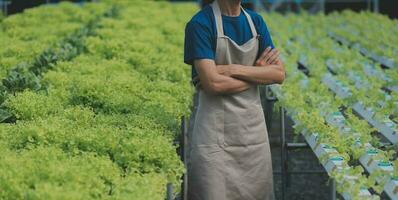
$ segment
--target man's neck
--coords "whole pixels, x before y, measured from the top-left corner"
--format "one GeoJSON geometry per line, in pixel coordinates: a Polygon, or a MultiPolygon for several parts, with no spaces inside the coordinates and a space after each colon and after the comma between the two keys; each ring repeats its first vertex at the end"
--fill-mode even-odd
{"type": "Polygon", "coordinates": [[[220,7],[222,14],[228,16],[239,16],[241,11],[240,8],[241,0],[217,0],[220,7]]]}

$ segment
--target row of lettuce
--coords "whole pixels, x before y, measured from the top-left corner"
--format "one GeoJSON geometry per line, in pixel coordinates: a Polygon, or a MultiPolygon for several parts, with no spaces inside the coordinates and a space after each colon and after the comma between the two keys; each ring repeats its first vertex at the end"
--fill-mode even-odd
{"type": "Polygon", "coordinates": [[[398,30],[398,19],[391,19],[387,16],[366,12],[357,13],[346,11],[341,13],[336,13],[332,15],[334,28],[329,33],[334,33],[345,38],[349,43],[354,43],[362,48],[370,50],[377,60],[386,61],[386,63],[391,63],[390,66],[398,65],[398,51],[396,45],[398,42],[398,38],[392,33],[396,33],[398,30]]]}
{"type": "MultiPolygon", "coordinates": [[[[35,74],[38,87],[25,86],[22,90],[9,93],[1,108],[14,117],[13,123],[0,123],[0,148],[2,152],[0,156],[0,199],[164,199],[166,191],[166,184],[170,182],[177,188],[175,192],[179,192],[180,179],[185,169],[178,156],[173,141],[179,133],[181,117],[189,115],[190,109],[192,88],[189,83],[189,68],[182,63],[183,30],[186,22],[197,7],[192,4],[172,4],[164,2],[141,1],[137,2],[122,1],[116,4],[104,3],[86,4],[81,7],[66,3],[55,6],[43,6],[5,19],[2,23],[1,40],[10,47],[0,53],[2,70],[9,71],[23,62],[32,62],[45,51],[57,49],[61,41],[83,27],[90,26],[90,34],[84,34],[80,40],[75,40],[69,45],[85,47],[68,59],[57,59],[44,69],[35,74]],[[118,10],[112,15],[105,15],[111,9],[118,10]],[[95,22],[95,26],[90,25],[93,18],[99,18],[95,22]]],[[[4,72],[6,78],[11,75],[4,72]]]]}
{"type": "Polygon", "coordinates": [[[78,6],[68,3],[62,3],[56,6],[45,6],[25,10],[23,14],[13,15],[4,19],[1,23],[0,28],[0,43],[2,48],[0,50],[0,77],[3,78],[11,68],[18,64],[25,62],[33,62],[36,57],[49,47],[50,44],[54,44],[62,38],[82,27],[82,24],[88,23],[88,22],[104,12],[105,6],[90,4],[86,4],[83,6],[78,6]]]}
{"type": "MultiPolygon", "coordinates": [[[[324,166],[328,168],[331,162],[333,166],[330,176],[336,180],[339,193],[346,199],[380,199],[379,195],[388,196],[392,199],[397,198],[394,188],[390,188],[392,183],[396,188],[398,174],[396,156],[396,144],[385,146],[375,134],[378,130],[370,126],[367,121],[355,115],[352,108],[355,103],[360,102],[374,112],[372,118],[385,122],[397,123],[397,108],[398,96],[397,91],[389,91],[384,88],[396,85],[397,68],[383,69],[379,63],[372,61],[355,49],[338,43],[330,36],[330,31],[342,34],[340,25],[353,30],[357,30],[358,34],[365,32],[368,37],[375,37],[368,31],[364,30],[355,20],[369,18],[381,24],[394,24],[389,19],[368,13],[355,14],[351,12],[345,12],[326,16],[318,14],[314,16],[303,14],[299,16],[291,14],[284,16],[276,14],[265,14],[264,16],[269,26],[276,45],[282,49],[287,71],[287,79],[281,87],[273,87],[281,103],[295,122],[295,130],[314,142],[313,148],[324,166]],[[392,77],[384,80],[374,76],[376,73],[392,77]],[[372,69],[375,73],[365,73],[368,68],[372,69]],[[340,92],[348,95],[342,96],[340,92]]],[[[360,36],[350,38],[363,43],[373,40],[365,40],[360,36]]],[[[385,44],[394,35],[390,32],[384,36],[385,44]]],[[[350,37],[347,32],[342,36],[350,37]]]]}

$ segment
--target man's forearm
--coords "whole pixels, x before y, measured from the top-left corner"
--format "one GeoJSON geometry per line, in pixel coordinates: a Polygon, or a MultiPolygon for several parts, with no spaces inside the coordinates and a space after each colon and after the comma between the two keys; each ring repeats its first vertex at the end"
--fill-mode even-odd
{"type": "Polygon", "coordinates": [[[257,67],[240,65],[234,65],[236,66],[231,66],[230,72],[230,76],[239,79],[251,82],[257,84],[265,84],[282,83],[285,77],[285,73],[283,67],[284,66],[276,65],[270,65],[261,67],[257,67]]]}
{"type": "Polygon", "coordinates": [[[212,85],[213,91],[211,92],[218,94],[231,94],[241,92],[250,88],[251,84],[252,83],[246,82],[248,81],[241,80],[231,77],[223,75],[220,74],[218,77],[213,80],[212,81],[212,85]]]}
{"type": "Polygon", "coordinates": [[[283,64],[280,62],[277,63],[279,64],[270,64],[262,66],[255,66],[258,67],[269,67],[274,68],[283,72],[285,72],[285,70],[283,64]]]}

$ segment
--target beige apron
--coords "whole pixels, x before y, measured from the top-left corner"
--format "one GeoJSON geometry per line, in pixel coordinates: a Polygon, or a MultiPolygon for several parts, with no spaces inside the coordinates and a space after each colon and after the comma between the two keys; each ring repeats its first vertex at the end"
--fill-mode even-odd
{"type": "MultiPolygon", "coordinates": [[[[199,101],[190,143],[190,159],[188,165],[188,200],[274,200],[272,164],[267,131],[258,86],[253,86],[242,92],[230,95],[218,95],[208,94],[199,88],[199,101]]],[[[240,46],[224,35],[220,8],[216,0],[212,5],[216,21],[217,33],[216,64],[239,64],[253,66],[257,56],[259,45],[258,35],[250,16],[242,9],[249,23],[253,36],[249,41],[240,46]]]]}

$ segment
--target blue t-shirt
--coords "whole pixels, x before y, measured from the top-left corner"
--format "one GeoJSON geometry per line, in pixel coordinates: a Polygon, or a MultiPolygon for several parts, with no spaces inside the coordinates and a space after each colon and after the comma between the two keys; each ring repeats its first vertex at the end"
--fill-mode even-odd
{"type": "MultiPolygon", "coordinates": [[[[195,67],[193,67],[193,61],[196,59],[215,59],[217,31],[213,11],[210,5],[207,5],[195,15],[192,18],[187,24],[185,28],[184,58],[186,64],[192,65],[192,77],[196,77],[197,73],[195,67]]],[[[244,13],[240,11],[240,15],[234,17],[222,15],[224,34],[232,39],[236,43],[241,46],[253,37],[248,21],[244,13]]],[[[260,36],[259,40],[260,42],[258,56],[269,46],[274,47],[272,40],[267,27],[261,15],[247,9],[245,9],[246,11],[251,17],[256,28],[257,32],[260,36]]]]}

